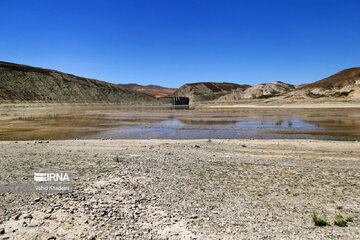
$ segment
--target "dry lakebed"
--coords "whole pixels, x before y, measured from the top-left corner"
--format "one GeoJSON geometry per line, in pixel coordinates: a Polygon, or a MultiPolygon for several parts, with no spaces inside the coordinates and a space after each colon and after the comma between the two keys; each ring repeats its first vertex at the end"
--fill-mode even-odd
{"type": "Polygon", "coordinates": [[[60,194],[22,193],[0,193],[0,239],[360,239],[359,217],[360,143],[355,141],[289,140],[193,140],[81,140],[37,141],[0,141],[0,183],[32,183],[34,172],[71,172],[73,192],[60,194]],[[324,227],[315,226],[313,219],[314,210],[318,217],[327,221],[329,225],[324,227]],[[334,224],[336,214],[349,219],[345,228],[334,224]]]}

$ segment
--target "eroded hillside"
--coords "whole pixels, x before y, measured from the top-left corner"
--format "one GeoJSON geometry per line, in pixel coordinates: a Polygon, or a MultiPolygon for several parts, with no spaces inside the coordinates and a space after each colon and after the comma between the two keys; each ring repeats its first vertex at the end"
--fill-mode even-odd
{"type": "Polygon", "coordinates": [[[114,84],[109,83],[93,79],[85,78],[53,70],[34,67],[4,62],[0,62],[0,102],[58,102],[81,103],[105,103],[130,104],[150,104],[157,103],[156,99],[152,96],[147,94],[123,88],[114,84]]]}

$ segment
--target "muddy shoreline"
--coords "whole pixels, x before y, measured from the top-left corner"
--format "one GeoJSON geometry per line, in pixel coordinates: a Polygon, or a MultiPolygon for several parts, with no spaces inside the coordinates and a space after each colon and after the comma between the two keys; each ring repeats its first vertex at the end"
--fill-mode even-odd
{"type": "Polygon", "coordinates": [[[280,108],[273,108],[264,106],[253,108],[216,108],[202,107],[188,110],[180,109],[175,110],[167,107],[152,107],[96,106],[62,106],[37,106],[4,108],[0,109],[0,140],[51,140],[86,139],[186,139],[208,138],[229,139],[281,139],[304,138],[328,140],[360,140],[360,113],[359,108],[280,108]]]}

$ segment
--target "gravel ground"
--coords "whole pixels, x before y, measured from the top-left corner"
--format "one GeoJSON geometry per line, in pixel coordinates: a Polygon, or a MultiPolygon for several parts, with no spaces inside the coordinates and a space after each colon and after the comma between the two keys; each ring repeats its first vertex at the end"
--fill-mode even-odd
{"type": "Polygon", "coordinates": [[[360,239],[359,215],[360,177],[360,143],[304,140],[104,140],[68,140],[44,142],[0,142],[0,183],[33,183],[33,172],[71,172],[74,192],[65,194],[13,193],[0,193],[0,239],[360,239]],[[331,226],[321,227],[315,226],[312,218],[313,210],[329,222],[331,226]],[[354,219],[344,227],[334,226],[334,219],[337,214],[354,219]]]}

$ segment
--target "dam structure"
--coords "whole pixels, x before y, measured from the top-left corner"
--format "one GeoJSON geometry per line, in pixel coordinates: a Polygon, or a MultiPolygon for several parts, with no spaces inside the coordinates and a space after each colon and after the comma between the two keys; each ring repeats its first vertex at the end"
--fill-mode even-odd
{"type": "Polygon", "coordinates": [[[167,104],[176,105],[189,105],[189,98],[187,97],[158,97],[160,98],[156,98],[160,101],[167,104]]]}

